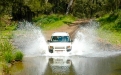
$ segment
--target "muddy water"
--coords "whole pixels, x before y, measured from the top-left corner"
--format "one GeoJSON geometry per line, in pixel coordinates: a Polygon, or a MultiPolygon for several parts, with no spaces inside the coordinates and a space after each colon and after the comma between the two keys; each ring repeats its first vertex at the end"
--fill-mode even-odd
{"type": "Polygon", "coordinates": [[[77,56],[69,56],[63,57],[65,56],[59,57],[48,57],[44,56],[32,57],[25,57],[22,63],[17,63],[11,67],[11,75],[121,75],[121,55],[117,55],[119,56],[102,57],[93,57],[77,56]]]}

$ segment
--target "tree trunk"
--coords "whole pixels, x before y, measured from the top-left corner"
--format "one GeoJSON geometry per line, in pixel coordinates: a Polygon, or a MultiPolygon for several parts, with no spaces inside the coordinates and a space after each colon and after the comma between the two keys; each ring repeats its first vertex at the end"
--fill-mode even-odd
{"type": "Polygon", "coordinates": [[[67,8],[66,13],[66,15],[68,15],[70,8],[72,5],[74,0],[70,0],[70,1],[67,8]]]}

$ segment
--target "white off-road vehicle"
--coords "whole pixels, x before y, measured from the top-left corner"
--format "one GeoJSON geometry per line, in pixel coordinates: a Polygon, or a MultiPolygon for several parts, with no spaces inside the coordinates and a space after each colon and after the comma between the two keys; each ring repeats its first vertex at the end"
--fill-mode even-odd
{"type": "Polygon", "coordinates": [[[56,32],[54,33],[53,33],[50,40],[48,40],[48,49],[50,53],[54,53],[57,52],[58,53],[63,52],[67,52],[71,51],[72,47],[72,40],[70,38],[69,34],[66,32],[56,32]]]}

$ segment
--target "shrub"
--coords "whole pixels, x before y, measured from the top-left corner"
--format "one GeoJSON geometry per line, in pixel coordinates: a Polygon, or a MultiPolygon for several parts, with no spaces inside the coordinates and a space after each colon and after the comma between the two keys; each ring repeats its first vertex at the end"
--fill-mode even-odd
{"type": "Polygon", "coordinates": [[[11,63],[13,60],[16,60],[16,61],[21,61],[23,57],[23,55],[22,52],[18,51],[15,52],[15,49],[11,43],[9,43],[9,41],[6,40],[0,42],[0,60],[4,59],[7,63],[11,63]],[[14,53],[15,52],[15,53],[14,53]],[[3,57],[2,57],[3,56],[3,57]]]}
{"type": "Polygon", "coordinates": [[[4,53],[4,58],[7,63],[11,63],[13,60],[13,54],[10,52],[8,51],[4,53]]]}
{"type": "Polygon", "coordinates": [[[23,55],[24,54],[20,51],[17,51],[15,54],[15,60],[18,61],[22,61],[23,55]]]}
{"type": "Polygon", "coordinates": [[[11,43],[10,44],[8,40],[2,40],[0,44],[0,51],[4,53],[4,52],[8,51],[12,51],[14,49],[11,43]]]}

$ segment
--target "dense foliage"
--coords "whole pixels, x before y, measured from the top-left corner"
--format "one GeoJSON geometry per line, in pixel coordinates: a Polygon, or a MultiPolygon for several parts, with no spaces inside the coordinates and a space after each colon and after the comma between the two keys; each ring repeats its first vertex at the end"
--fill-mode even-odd
{"type": "Polygon", "coordinates": [[[105,14],[104,16],[97,19],[100,23],[100,27],[98,31],[99,32],[99,36],[105,40],[105,41],[110,42],[110,43],[118,46],[121,47],[121,37],[120,39],[121,35],[120,32],[121,34],[121,10],[116,11],[118,10],[108,13],[110,14],[105,14]]]}
{"type": "Polygon", "coordinates": [[[77,16],[89,18],[96,17],[96,18],[101,16],[107,13],[112,12],[115,10],[121,9],[121,1],[119,0],[76,0],[75,3],[73,11],[73,14],[77,16]]]}
{"type": "Polygon", "coordinates": [[[21,20],[26,19],[24,20],[32,21],[32,18],[39,15],[40,14],[53,14],[51,13],[58,14],[72,14],[79,17],[87,17],[85,18],[99,17],[106,13],[108,13],[112,11],[113,12],[115,10],[121,9],[121,0],[3,0],[1,1],[0,2],[0,16],[1,16],[6,14],[11,16],[13,20],[21,20]]]}
{"type": "Polygon", "coordinates": [[[104,29],[108,30],[113,31],[121,32],[121,10],[117,11],[115,11],[108,14],[106,14],[102,17],[98,18],[98,20],[101,24],[101,28],[104,29]]]}

